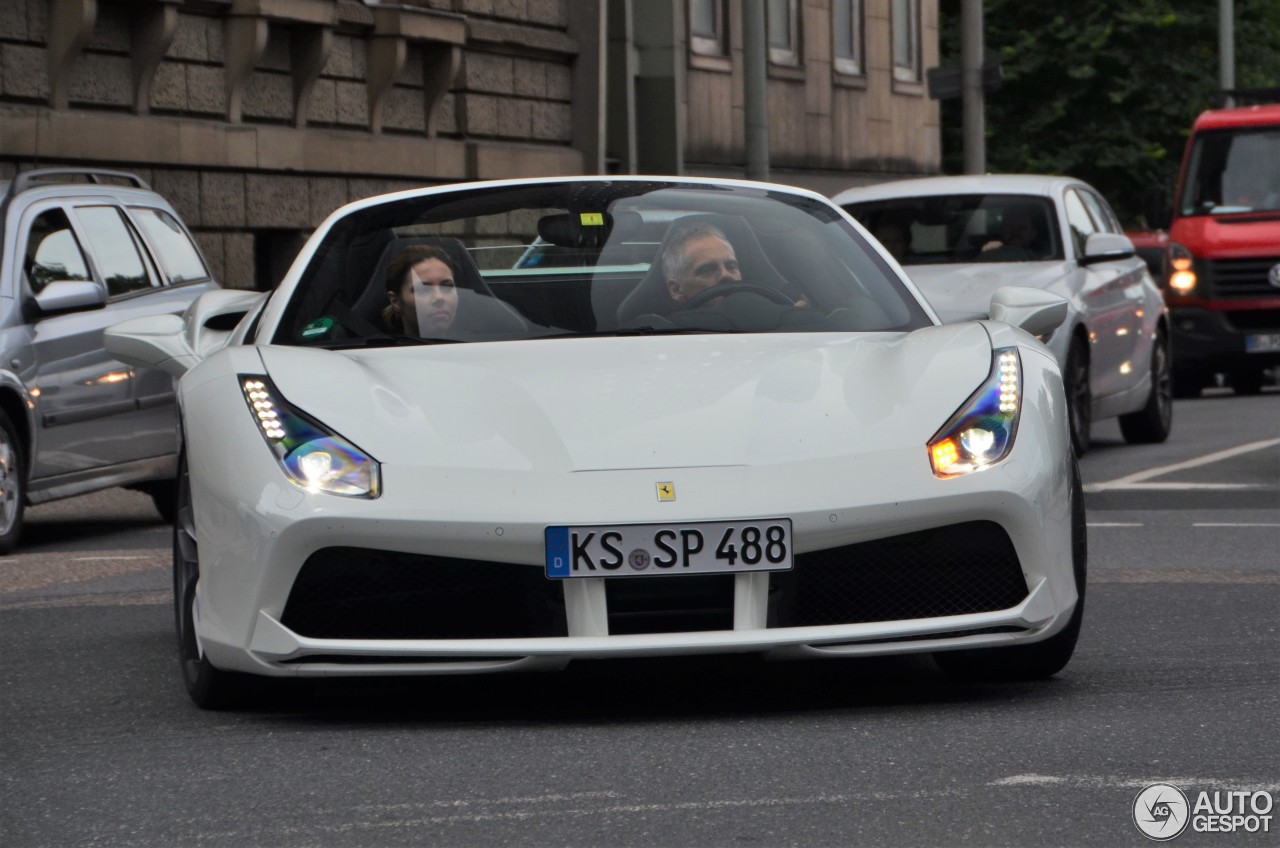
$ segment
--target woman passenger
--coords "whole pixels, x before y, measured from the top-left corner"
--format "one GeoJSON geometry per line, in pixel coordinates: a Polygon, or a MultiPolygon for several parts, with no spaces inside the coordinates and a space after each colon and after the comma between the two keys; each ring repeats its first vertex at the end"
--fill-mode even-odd
{"type": "Polygon", "coordinates": [[[383,322],[389,333],[425,337],[439,336],[450,328],[455,318],[458,304],[458,296],[454,278],[455,268],[447,253],[435,245],[410,245],[400,252],[389,265],[385,277],[388,302],[382,313],[383,322]]]}

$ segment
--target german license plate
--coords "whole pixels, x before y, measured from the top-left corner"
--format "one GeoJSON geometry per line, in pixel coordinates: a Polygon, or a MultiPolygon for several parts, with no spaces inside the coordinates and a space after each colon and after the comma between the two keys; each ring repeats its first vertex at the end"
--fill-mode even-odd
{"type": "Polygon", "coordinates": [[[705,522],[665,525],[647,524],[579,526],[552,526],[546,528],[546,576],[550,579],[743,572],[790,570],[793,564],[791,519],[761,519],[736,522],[705,522]]]}
{"type": "Polygon", "coordinates": [[[1257,334],[1247,336],[1245,340],[1245,348],[1247,353],[1258,353],[1280,351],[1280,333],[1272,333],[1270,334],[1257,334]]]}

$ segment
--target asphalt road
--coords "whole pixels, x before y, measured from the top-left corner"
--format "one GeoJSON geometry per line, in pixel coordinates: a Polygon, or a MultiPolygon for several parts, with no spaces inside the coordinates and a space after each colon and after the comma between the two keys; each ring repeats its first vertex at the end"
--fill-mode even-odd
{"type": "MultiPolygon", "coordinates": [[[[631,845],[1147,845],[1132,821],[1134,798],[1148,784],[1168,781],[1196,800],[1199,790],[1280,790],[1280,392],[1252,398],[1221,395],[1177,403],[1174,438],[1163,446],[1125,447],[1113,422],[1100,425],[1082,467],[1087,489],[1091,576],[1084,632],[1073,663],[1051,682],[961,686],[945,680],[926,658],[779,664],[717,659],[583,663],[556,675],[347,682],[284,691],[248,713],[204,713],[189,703],[177,677],[168,594],[168,533],[144,496],[119,490],[31,510],[25,548],[0,562],[0,786],[1,846],[631,845]]],[[[1280,843],[1279,805],[1269,834],[1183,832],[1175,844],[1224,846],[1280,843]]]]}

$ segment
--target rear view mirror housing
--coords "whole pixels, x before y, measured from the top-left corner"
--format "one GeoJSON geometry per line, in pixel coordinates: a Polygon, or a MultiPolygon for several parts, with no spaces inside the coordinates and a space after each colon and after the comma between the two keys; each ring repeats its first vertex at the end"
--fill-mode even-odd
{"type": "Polygon", "coordinates": [[[991,319],[1010,324],[1036,336],[1048,335],[1058,328],[1068,315],[1068,302],[1060,296],[1036,288],[1007,286],[996,290],[992,296],[990,312],[991,319]]]}
{"type": "Polygon", "coordinates": [[[1113,233],[1092,233],[1086,240],[1082,256],[1079,261],[1082,266],[1104,262],[1122,260],[1136,255],[1136,250],[1131,240],[1125,235],[1113,233]]]}
{"type": "Polygon", "coordinates": [[[106,294],[102,287],[94,281],[76,280],[56,280],[48,283],[34,296],[34,300],[41,313],[48,315],[52,314],[103,307],[106,303],[106,294]]]}

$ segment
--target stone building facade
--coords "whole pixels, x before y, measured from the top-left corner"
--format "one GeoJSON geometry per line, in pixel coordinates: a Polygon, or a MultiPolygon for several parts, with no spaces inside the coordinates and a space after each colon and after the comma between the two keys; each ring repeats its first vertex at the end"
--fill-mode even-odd
{"type": "MultiPolygon", "coordinates": [[[[277,281],[311,230],[339,205],[374,194],[459,180],[605,172],[742,173],[741,14],[737,1],[717,5],[726,36],[722,57],[692,50],[702,10],[699,0],[412,0],[395,6],[343,0],[0,0],[0,181],[31,167],[67,164],[132,170],[169,198],[190,225],[223,285],[266,289],[277,281]]],[[[884,79],[885,10],[903,3],[917,10],[924,63],[936,54],[936,0],[790,0],[796,32],[805,37],[803,57],[789,65],[771,65],[770,100],[776,179],[819,187],[897,172],[935,172],[939,166],[937,111],[920,90],[884,79]],[[842,1],[860,10],[867,63],[861,75],[834,76],[825,22],[842,1]]]]}

